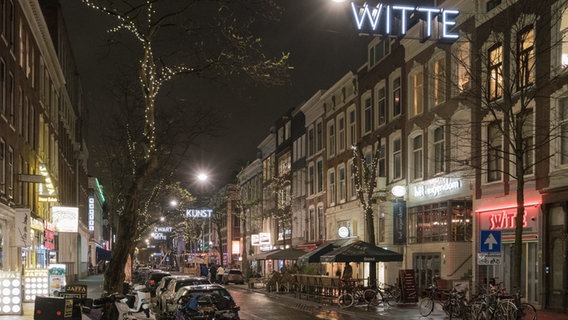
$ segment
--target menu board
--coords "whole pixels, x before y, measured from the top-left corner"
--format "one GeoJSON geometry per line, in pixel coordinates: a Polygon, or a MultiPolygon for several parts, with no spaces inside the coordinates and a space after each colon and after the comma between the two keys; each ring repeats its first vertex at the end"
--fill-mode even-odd
{"type": "Polygon", "coordinates": [[[400,284],[402,291],[402,302],[407,303],[418,302],[418,297],[416,285],[415,276],[414,270],[410,269],[403,269],[399,271],[399,278],[400,284]]]}

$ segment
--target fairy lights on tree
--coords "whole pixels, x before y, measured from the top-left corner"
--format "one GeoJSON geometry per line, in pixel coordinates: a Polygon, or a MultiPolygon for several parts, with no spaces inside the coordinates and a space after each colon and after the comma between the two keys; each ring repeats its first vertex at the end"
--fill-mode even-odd
{"type": "MultiPolygon", "coordinates": [[[[365,221],[366,241],[375,245],[376,243],[374,224],[374,213],[373,206],[376,201],[375,189],[377,186],[377,173],[378,161],[383,150],[378,146],[372,156],[366,158],[360,145],[355,145],[351,147],[353,152],[352,163],[352,169],[354,177],[355,188],[358,199],[363,209],[365,221]]],[[[376,286],[376,262],[370,262],[369,273],[369,282],[371,286],[376,286]]],[[[378,141],[380,146],[380,138],[376,137],[378,141]]]]}

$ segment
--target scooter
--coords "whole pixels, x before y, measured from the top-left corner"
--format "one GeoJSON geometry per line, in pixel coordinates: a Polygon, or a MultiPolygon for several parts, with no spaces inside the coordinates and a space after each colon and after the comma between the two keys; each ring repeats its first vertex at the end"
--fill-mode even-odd
{"type": "Polygon", "coordinates": [[[116,293],[107,297],[93,300],[93,304],[88,313],[83,314],[83,319],[96,320],[102,319],[105,310],[110,310],[105,307],[110,307],[109,304],[112,304],[111,312],[117,315],[116,319],[123,320],[156,320],[155,316],[151,310],[149,304],[143,301],[136,303],[137,308],[131,307],[128,303],[129,299],[127,296],[116,293]]]}

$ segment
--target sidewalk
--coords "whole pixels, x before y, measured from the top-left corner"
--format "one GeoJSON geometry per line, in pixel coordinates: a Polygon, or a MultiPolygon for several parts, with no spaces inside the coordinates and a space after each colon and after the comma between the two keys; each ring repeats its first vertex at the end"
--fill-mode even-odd
{"type": "MultiPolygon", "coordinates": [[[[346,309],[342,309],[335,304],[321,303],[309,300],[296,298],[295,294],[287,293],[280,293],[268,292],[263,288],[249,289],[245,287],[235,286],[229,288],[263,294],[276,300],[280,303],[301,310],[332,310],[336,312],[352,315],[356,315],[358,319],[383,319],[388,320],[427,319],[436,320],[447,319],[445,312],[441,308],[438,304],[432,314],[425,318],[420,315],[418,308],[418,303],[406,304],[400,304],[384,308],[382,304],[375,308],[367,310],[365,306],[353,307],[346,309]]],[[[547,310],[537,310],[537,320],[568,320],[568,313],[560,313],[547,310]]]]}
{"type": "MultiPolygon", "coordinates": [[[[385,308],[381,305],[376,308],[368,310],[363,306],[343,309],[334,304],[324,304],[309,300],[296,298],[294,294],[268,292],[263,288],[248,289],[246,286],[235,286],[228,286],[228,289],[252,292],[265,295],[273,299],[277,302],[299,310],[309,311],[318,310],[331,310],[336,312],[354,316],[361,320],[372,319],[396,320],[421,319],[441,320],[446,318],[445,314],[438,305],[432,314],[426,318],[421,317],[418,310],[418,304],[401,304],[385,308]]],[[[101,296],[103,285],[103,274],[86,277],[72,284],[87,285],[89,298],[97,298],[101,296]]],[[[537,320],[568,320],[568,313],[558,313],[546,310],[537,310],[537,320]]],[[[21,316],[0,316],[0,320],[8,319],[13,320],[33,320],[34,303],[23,303],[24,314],[21,316]]]]}

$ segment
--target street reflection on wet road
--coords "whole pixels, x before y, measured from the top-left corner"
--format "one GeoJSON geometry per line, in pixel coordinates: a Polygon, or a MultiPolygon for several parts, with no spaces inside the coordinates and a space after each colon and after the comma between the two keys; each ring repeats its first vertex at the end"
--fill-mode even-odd
{"type": "Polygon", "coordinates": [[[270,297],[261,293],[257,293],[244,290],[232,290],[229,285],[228,288],[235,301],[242,309],[239,313],[241,320],[272,319],[270,320],[287,319],[301,320],[308,319],[319,319],[334,320],[355,319],[358,317],[338,313],[332,310],[326,310],[325,306],[321,307],[315,307],[309,304],[305,304],[300,300],[293,300],[276,297],[270,297]]]}

